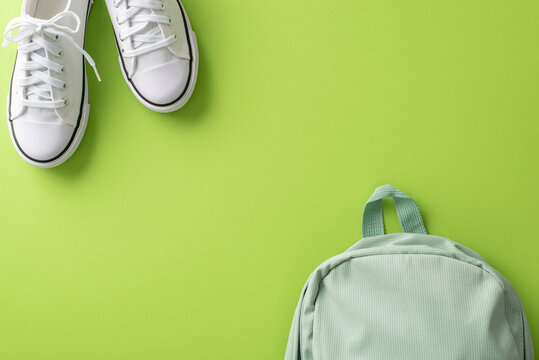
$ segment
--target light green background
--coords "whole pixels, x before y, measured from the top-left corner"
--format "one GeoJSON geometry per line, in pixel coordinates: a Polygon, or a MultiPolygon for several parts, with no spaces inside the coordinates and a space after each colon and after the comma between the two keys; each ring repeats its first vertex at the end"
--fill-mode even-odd
{"type": "MultiPolygon", "coordinates": [[[[528,0],[506,1],[396,1],[184,0],[198,38],[201,58],[198,86],[190,103],[177,113],[165,115],[150,112],[137,102],[122,78],[105,2],[97,0],[89,23],[87,48],[96,61],[104,81],[100,85],[89,71],[91,116],[85,139],[72,159],[58,169],[42,170],[27,165],[14,151],[4,122],[0,134],[0,359],[242,359],[273,360],[282,358],[295,305],[306,277],[321,261],[346,249],[360,238],[362,207],[376,186],[390,182],[413,197],[422,209],[429,233],[448,237],[475,249],[510,280],[522,297],[533,333],[539,333],[538,187],[539,2],[528,0]]],[[[12,46],[0,54],[2,90],[6,95],[16,48],[12,46]]],[[[20,13],[20,1],[1,1],[0,23],[5,24],[20,13]]],[[[389,231],[399,231],[395,215],[390,214],[389,231]]]]}

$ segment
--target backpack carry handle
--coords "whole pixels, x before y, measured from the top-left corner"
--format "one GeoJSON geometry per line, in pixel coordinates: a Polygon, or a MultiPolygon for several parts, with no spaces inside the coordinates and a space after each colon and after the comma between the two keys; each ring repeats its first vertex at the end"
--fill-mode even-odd
{"type": "Polygon", "coordinates": [[[384,226],[382,200],[384,198],[393,198],[401,227],[405,233],[427,234],[419,209],[415,202],[407,195],[391,185],[384,185],[377,188],[374,193],[367,202],[364,210],[362,222],[362,234],[364,238],[367,237],[376,236],[385,234],[384,226]]]}

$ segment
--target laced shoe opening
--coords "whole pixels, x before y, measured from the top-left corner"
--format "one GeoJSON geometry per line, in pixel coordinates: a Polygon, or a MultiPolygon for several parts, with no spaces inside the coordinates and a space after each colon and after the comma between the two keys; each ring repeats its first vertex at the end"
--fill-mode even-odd
{"type": "Polygon", "coordinates": [[[33,17],[44,20],[48,20],[52,18],[58,14],[64,11],[68,7],[69,0],[29,0],[27,6],[27,14],[33,17]]]}

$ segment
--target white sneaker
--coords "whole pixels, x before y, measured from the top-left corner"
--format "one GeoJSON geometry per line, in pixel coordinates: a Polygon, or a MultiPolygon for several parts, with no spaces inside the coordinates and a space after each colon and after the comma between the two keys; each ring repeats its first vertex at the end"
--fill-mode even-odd
{"type": "Polygon", "coordinates": [[[4,48],[10,42],[18,43],[18,52],[13,72],[8,100],[8,122],[13,142],[20,156],[30,164],[44,168],[54,167],[64,162],[74,153],[82,138],[87,125],[89,109],[84,57],[86,58],[99,77],[93,59],[83,50],[87,20],[93,0],[24,0],[21,17],[13,19],[8,25],[5,34],[4,48]]]}
{"type": "Polygon", "coordinates": [[[107,5],[114,28],[120,63],[124,77],[135,96],[149,109],[160,112],[169,112],[177,110],[188,101],[194,89],[196,81],[198,68],[198,53],[195,33],[192,30],[186,13],[180,0],[106,0],[107,5]]]}

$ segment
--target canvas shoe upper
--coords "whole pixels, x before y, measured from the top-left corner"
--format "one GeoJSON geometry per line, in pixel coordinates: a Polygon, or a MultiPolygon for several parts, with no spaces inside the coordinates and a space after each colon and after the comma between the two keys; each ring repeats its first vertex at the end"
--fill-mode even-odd
{"type": "Polygon", "coordinates": [[[40,167],[51,167],[61,164],[74,152],[83,135],[88,115],[86,75],[84,57],[95,68],[95,63],[83,48],[87,18],[90,10],[91,0],[24,0],[21,17],[13,19],[8,25],[5,34],[4,48],[8,42],[18,43],[18,52],[13,72],[8,103],[8,120],[12,138],[19,153],[27,162],[40,167]]]}
{"type": "Polygon", "coordinates": [[[154,111],[167,112],[176,110],[185,104],[193,91],[196,80],[198,64],[198,56],[195,36],[191,28],[186,12],[179,0],[106,0],[107,5],[114,29],[117,44],[120,55],[120,63],[125,78],[136,97],[146,106],[154,111]]]}

